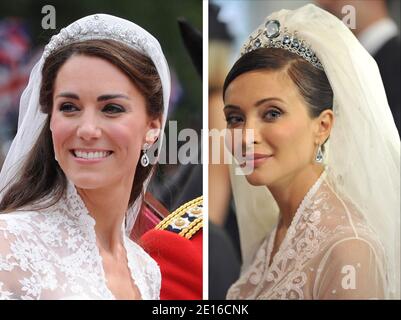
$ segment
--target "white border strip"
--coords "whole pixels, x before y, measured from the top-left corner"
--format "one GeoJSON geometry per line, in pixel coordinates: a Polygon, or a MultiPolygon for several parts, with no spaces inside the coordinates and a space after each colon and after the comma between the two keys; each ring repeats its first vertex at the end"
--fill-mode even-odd
{"type": "Polygon", "coordinates": [[[203,205],[204,209],[203,220],[203,300],[208,300],[209,278],[208,274],[209,268],[209,261],[208,256],[209,250],[208,206],[208,152],[209,154],[208,145],[208,33],[208,7],[209,1],[203,0],[203,67],[203,74],[202,78],[203,92],[203,133],[202,139],[203,181],[203,205]]]}

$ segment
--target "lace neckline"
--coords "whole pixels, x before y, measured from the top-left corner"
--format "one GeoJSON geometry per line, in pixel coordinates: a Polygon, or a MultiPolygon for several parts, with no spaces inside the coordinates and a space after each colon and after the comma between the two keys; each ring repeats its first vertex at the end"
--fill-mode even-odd
{"type": "MultiPolygon", "coordinates": [[[[86,225],[89,230],[88,234],[96,252],[96,255],[99,268],[99,272],[104,280],[103,283],[105,292],[106,292],[110,299],[116,300],[116,298],[110,289],[109,289],[103,263],[103,259],[100,253],[100,250],[97,244],[97,239],[95,229],[96,221],[90,214],[84,202],[78,192],[74,184],[69,180],[67,180],[66,199],[67,211],[69,215],[81,222],[81,224],[86,225]]],[[[125,232],[125,217],[120,229],[121,231],[122,242],[125,250],[128,267],[130,273],[131,279],[137,288],[140,294],[140,299],[143,300],[144,294],[142,287],[139,283],[139,276],[136,271],[135,264],[133,257],[129,254],[127,241],[128,242],[132,240],[128,239],[125,232]]]]}
{"type": "Polygon", "coordinates": [[[67,184],[65,200],[67,207],[67,213],[74,218],[79,220],[83,222],[89,223],[93,228],[96,223],[95,219],[90,215],[89,211],[86,206],[78,192],[74,184],[69,180],[67,180],[67,184]]]}
{"type": "Polygon", "coordinates": [[[284,238],[277,251],[273,257],[271,257],[277,231],[277,223],[272,232],[268,240],[267,255],[267,260],[266,260],[269,264],[266,269],[269,270],[279,261],[279,258],[284,251],[288,244],[296,233],[296,227],[300,219],[305,211],[305,209],[310,202],[311,198],[315,195],[321,184],[326,176],[326,170],[324,170],[320,176],[315,182],[306,194],[300,204],[296,212],[286,233],[284,238]]]}

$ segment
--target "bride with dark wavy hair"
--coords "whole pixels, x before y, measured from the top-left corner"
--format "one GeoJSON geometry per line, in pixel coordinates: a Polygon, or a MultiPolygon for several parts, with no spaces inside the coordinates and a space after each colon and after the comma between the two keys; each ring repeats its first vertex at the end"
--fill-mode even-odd
{"type": "Polygon", "coordinates": [[[140,246],[129,239],[129,234],[141,207],[144,193],[148,185],[154,163],[150,163],[148,152],[161,146],[160,132],[164,129],[170,93],[170,79],[168,66],[158,41],[146,31],[130,21],[104,14],[96,14],[79,19],[52,37],[40,60],[32,70],[29,83],[21,98],[18,131],[0,174],[0,286],[0,299],[159,299],[161,279],[159,266],[140,246]]]}

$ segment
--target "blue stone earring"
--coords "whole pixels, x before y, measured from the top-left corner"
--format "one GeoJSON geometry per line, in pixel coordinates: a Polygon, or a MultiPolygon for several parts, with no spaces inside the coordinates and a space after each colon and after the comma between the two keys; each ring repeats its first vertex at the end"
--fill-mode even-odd
{"type": "Polygon", "coordinates": [[[323,146],[319,145],[315,158],[315,162],[321,164],[323,163],[324,153],[323,155],[322,147],[323,146]]]}

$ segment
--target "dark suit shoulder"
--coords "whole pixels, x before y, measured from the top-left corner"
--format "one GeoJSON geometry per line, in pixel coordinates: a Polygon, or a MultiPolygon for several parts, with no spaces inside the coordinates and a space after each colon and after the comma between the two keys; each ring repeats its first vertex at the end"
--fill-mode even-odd
{"type": "Polygon", "coordinates": [[[396,53],[400,54],[400,48],[401,44],[400,39],[398,36],[394,36],[394,37],[390,39],[378,50],[374,56],[375,60],[377,58],[381,58],[387,56],[395,56],[395,52],[396,53]]]}
{"type": "Polygon", "coordinates": [[[379,68],[389,104],[398,130],[400,133],[401,121],[401,99],[400,94],[401,78],[400,43],[400,39],[397,37],[393,37],[382,46],[374,56],[375,59],[379,68]]]}

